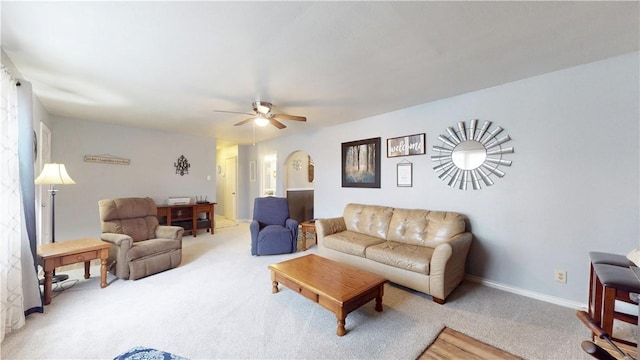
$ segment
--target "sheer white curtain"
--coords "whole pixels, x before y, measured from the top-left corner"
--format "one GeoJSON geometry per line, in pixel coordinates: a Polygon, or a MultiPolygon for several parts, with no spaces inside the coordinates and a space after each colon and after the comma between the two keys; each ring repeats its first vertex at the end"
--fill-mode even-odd
{"type": "Polygon", "coordinates": [[[4,340],[5,334],[23,326],[25,322],[22,282],[23,273],[21,255],[24,242],[28,242],[23,214],[22,201],[19,178],[19,167],[18,148],[19,126],[17,116],[17,95],[16,82],[4,66],[0,69],[1,77],[0,122],[0,243],[0,341],[4,340]]]}

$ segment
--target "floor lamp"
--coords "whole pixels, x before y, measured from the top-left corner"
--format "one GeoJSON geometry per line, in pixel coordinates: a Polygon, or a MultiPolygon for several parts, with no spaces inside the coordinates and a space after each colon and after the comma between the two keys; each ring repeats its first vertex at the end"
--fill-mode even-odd
{"type": "MultiPolygon", "coordinates": [[[[74,180],[68,175],[64,164],[50,163],[46,163],[41,173],[35,180],[35,184],[44,185],[50,185],[49,191],[51,200],[51,242],[55,244],[55,197],[57,190],[53,186],[57,184],[75,184],[74,180]]],[[[66,280],[68,279],[68,275],[55,275],[55,270],[52,281],[54,283],[66,280]]]]}

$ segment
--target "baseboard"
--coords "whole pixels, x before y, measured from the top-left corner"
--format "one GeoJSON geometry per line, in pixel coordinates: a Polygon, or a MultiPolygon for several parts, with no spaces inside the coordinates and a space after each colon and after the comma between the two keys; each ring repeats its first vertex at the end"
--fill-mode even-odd
{"type": "Polygon", "coordinates": [[[486,279],[471,275],[465,275],[465,279],[469,281],[482,284],[482,285],[519,295],[543,301],[561,306],[578,310],[583,310],[587,309],[587,304],[573,301],[527,290],[506,285],[487,280],[486,279]]]}

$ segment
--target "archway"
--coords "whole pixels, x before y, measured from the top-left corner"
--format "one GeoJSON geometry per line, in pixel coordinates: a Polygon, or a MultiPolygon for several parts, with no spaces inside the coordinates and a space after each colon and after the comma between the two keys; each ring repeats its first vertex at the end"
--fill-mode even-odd
{"type": "Polygon", "coordinates": [[[299,150],[290,154],[285,162],[285,187],[286,197],[288,198],[291,218],[300,221],[310,220],[314,218],[314,172],[315,168],[311,156],[303,151],[299,150]]]}

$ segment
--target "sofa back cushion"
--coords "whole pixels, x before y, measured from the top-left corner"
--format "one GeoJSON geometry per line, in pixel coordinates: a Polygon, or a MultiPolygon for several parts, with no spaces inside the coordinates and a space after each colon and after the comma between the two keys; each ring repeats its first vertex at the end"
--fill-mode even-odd
{"type": "Polygon", "coordinates": [[[345,221],[346,229],[352,231],[384,239],[386,240],[390,222],[393,214],[393,208],[374,205],[348,204],[345,208],[343,216],[345,221]]]}
{"type": "Polygon", "coordinates": [[[390,224],[387,240],[414,245],[434,247],[461,233],[465,232],[465,216],[461,214],[453,212],[433,211],[414,209],[394,209],[390,224]]]}
{"type": "Polygon", "coordinates": [[[151,239],[155,237],[155,230],[159,223],[157,216],[157,208],[153,198],[124,198],[99,200],[99,210],[101,222],[101,229],[102,233],[116,233],[129,235],[134,242],[151,239]]]}

